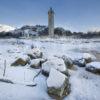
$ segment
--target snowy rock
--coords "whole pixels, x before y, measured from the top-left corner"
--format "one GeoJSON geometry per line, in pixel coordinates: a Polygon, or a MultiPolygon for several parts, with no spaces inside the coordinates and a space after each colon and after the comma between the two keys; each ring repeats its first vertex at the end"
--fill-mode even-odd
{"type": "Polygon", "coordinates": [[[40,59],[33,59],[31,62],[30,67],[33,68],[40,68],[41,67],[41,63],[40,59]]]}
{"type": "Polygon", "coordinates": [[[58,70],[66,75],[70,75],[68,74],[68,70],[65,65],[63,59],[53,58],[51,59],[46,62],[42,64],[42,74],[46,75],[47,76],[48,76],[51,69],[52,68],[54,68],[58,70]]]}
{"type": "Polygon", "coordinates": [[[51,68],[49,77],[48,77],[47,81],[48,93],[53,96],[57,96],[61,98],[69,94],[70,92],[70,86],[68,77],[63,74],[55,69],[53,68],[51,68]]]}
{"type": "Polygon", "coordinates": [[[35,68],[40,68],[42,65],[46,60],[47,59],[38,58],[40,59],[35,59],[31,60],[30,67],[35,68]]]}
{"type": "Polygon", "coordinates": [[[38,48],[33,48],[33,49],[29,51],[28,55],[31,59],[42,58],[43,54],[38,48]]]}
{"type": "Polygon", "coordinates": [[[86,63],[89,63],[95,60],[97,58],[93,55],[88,53],[84,53],[83,55],[83,59],[85,59],[86,63]]]}
{"type": "Polygon", "coordinates": [[[20,66],[18,65],[25,66],[29,61],[29,57],[28,56],[24,56],[22,57],[21,57],[14,61],[11,65],[12,66],[20,66]]]}
{"type": "Polygon", "coordinates": [[[100,74],[100,62],[92,62],[86,65],[86,70],[93,73],[100,74]]]}
{"type": "Polygon", "coordinates": [[[48,60],[45,58],[40,58],[41,62],[42,63],[44,63],[48,60]]]}
{"type": "Polygon", "coordinates": [[[72,69],[73,65],[73,62],[71,58],[64,56],[62,57],[64,61],[67,68],[72,69]]]}
{"type": "Polygon", "coordinates": [[[74,60],[74,64],[79,66],[80,67],[85,67],[86,66],[86,62],[85,59],[80,59],[78,60],[74,60]]]}

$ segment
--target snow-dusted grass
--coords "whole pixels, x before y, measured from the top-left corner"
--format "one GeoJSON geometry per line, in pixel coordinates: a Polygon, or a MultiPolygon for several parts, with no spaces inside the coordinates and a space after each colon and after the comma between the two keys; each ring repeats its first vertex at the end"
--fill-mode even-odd
{"type": "MultiPolygon", "coordinates": [[[[37,39],[0,39],[0,75],[1,79],[3,77],[4,61],[5,59],[7,63],[6,62],[7,67],[5,77],[6,78],[10,79],[16,83],[17,84],[11,84],[0,82],[0,100],[52,100],[47,93],[46,77],[40,74],[38,74],[40,75],[34,79],[34,78],[40,70],[38,70],[30,68],[28,64],[24,67],[19,66],[17,67],[10,67],[11,63],[15,61],[15,59],[21,56],[22,57],[26,56],[27,54],[31,49],[31,45],[35,45],[34,46],[39,48],[43,53],[44,58],[52,59],[54,55],[59,56],[65,55],[73,59],[79,59],[83,57],[83,53],[89,53],[87,52],[93,53],[90,51],[98,51],[96,52],[100,53],[100,39],[89,39],[91,40],[83,39],[69,39],[71,38],[65,39],[47,39],[49,38],[43,39],[39,38],[37,39]],[[33,87],[29,87],[24,84],[37,84],[37,86],[33,87]]],[[[99,100],[100,98],[100,76],[98,75],[96,75],[86,71],[85,68],[76,68],[79,70],[71,71],[70,69],[70,74],[71,74],[70,78],[71,88],[71,92],[69,96],[65,97],[65,100],[99,100]]]]}
{"type": "Polygon", "coordinates": [[[78,68],[78,69],[77,71],[73,71],[69,72],[71,73],[70,81],[71,83],[71,92],[69,96],[67,98],[66,96],[64,100],[99,100],[100,98],[100,83],[99,85],[100,81],[100,76],[96,75],[86,71],[85,70],[84,68],[78,68]]]}

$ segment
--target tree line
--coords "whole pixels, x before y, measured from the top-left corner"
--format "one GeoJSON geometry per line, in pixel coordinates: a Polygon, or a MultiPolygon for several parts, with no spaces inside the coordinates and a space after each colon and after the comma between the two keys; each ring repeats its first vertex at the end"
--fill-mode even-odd
{"type": "MultiPolygon", "coordinates": [[[[33,27],[31,26],[32,27],[28,26],[26,28],[26,26],[19,29],[17,30],[21,30],[16,33],[13,32],[15,31],[11,32],[0,32],[0,36],[1,38],[4,37],[11,37],[18,38],[24,36],[22,35],[23,33],[22,34],[23,30],[28,29],[33,30],[31,31],[37,32],[38,36],[48,36],[49,35],[48,32],[48,27],[39,25],[37,25],[33,27]]],[[[100,30],[99,32],[93,31],[95,32],[90,31],[85,33],[86,32],[72,32],[69,30],[65,30],[64,28],[60,27],[56,27],[54,30],[54,35],[57,36],[61,37],[62,36],[66,37],[69,36],[73,36],[79,38],[89,38],[100,37],[100,30]]]]}

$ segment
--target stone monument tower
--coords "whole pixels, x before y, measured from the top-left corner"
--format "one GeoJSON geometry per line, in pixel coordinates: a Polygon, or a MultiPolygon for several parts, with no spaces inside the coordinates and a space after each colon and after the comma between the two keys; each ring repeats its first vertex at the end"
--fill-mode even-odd
{"type": "Polygon", "coordinates": [[[50,8],[48,12],[48,22],[49,34],[50,37],[54,37],[54,12],[52,8],[50,8]]]}

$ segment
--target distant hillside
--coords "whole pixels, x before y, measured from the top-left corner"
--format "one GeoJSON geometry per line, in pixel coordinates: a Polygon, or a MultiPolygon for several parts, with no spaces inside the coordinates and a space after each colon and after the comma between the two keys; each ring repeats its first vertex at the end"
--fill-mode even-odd
{"type": "Polygon", "coordinates": [[[8,32],[14,30],[15,30],[15,28],[7,25],[1,25],[0,23],[0,32],[8,32]]]}
{"type": "MultiPolygon", "coordinates": [[[[21,37],[27,37],[42,36],[47,36],[48,34],[48,27],[43,25],[34,25],[36,26],[25,25],[20,28],[15,28],[10,26],[4,25],[0,25],[0,37],[12,37],[16,38],[21,37]]],[[[100,31],[90,31],[86,33],[82,32],[72,32],[69,30],[65,30],[64,28],[60,27],[56,27],[54,30],[55,37],[56,36],[60,36],[58,37],[65,36],[63,37],[71,36],[75,38],[89,38],[100,37],[100,31]]]]}

